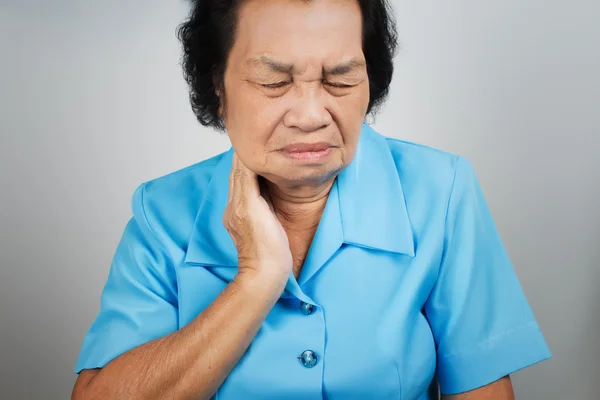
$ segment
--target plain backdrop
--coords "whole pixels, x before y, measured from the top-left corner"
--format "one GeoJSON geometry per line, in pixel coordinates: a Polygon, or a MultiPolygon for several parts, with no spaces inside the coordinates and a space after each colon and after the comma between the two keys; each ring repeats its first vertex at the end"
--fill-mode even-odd
{"type": "MultiPolygon", "coordinates": [[[[174,32],[189,10],[184,0],[21,1],[0,0],[0,399],[68,399],[75,377],[72,372],[85,334],[97,312],[100,296],[116,246],[131,212],[130,201],[136,185],[222,152],[230,145],[226,136],[200,127],[191,111],[179,63],[181,51],[174,32]]],[[[383,134],[428,145],[468,157],[474,165],[507,250],[555,358],[513,375],[518,399],[597,399],[600,351],[597,338],[600,328],[600,27],[600,4],[597,0],[423,1],[393,1],[402,45],[389,100],[373,126],[383,134]]]]}

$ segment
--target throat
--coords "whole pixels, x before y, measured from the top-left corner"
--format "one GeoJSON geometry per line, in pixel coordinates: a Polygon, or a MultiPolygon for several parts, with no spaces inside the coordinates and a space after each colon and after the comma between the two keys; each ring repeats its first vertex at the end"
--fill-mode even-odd
{"type": "Polygon", "coordinates": [[[320,193],[320,197],[306,201],[291,201],[275,196],[271,196],[273,207],[275,214],[285,231],[287,235],[293,262],[293,272],[296,279],[298,279],[315,234],[326,206],[329,191],[324,191],[320,193]]]}
{"type": "Polygon", "coordinates": [[[313,239],[316,231],[316,227],[310,231],[302,234],[287,232],[293,263],[293,273],[297,281],[298,280],[313,239]]]}

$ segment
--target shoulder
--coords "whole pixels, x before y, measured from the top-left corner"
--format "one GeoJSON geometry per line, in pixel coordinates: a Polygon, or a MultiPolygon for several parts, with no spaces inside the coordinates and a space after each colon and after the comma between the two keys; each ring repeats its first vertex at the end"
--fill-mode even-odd
{"type": "Polygon", "coordinates": [[[386,142],[393,159],[402,188],[409,214],[415,222],[422,221],[423,225],[434,220],[441,222],[446,216],[453,197],[462,197],[476,181],[475,175],[472,164],[465,157],[425,145],[383,136],[386,142]],[[458,190],[462,194],[455,194],[458,190]]]}
{"type": "Polygon", "coordinates": [[[474,174],[473,167],[469,160],[463,156],[425,145],[399,139],[384,136],[403,186],[408,186],[408,189],[422,189],[432,193],[449,195],[457,178],[461,179],[474,174]]]}
{"type": "Polygon", "coordinates": [[[202,189],[206,188],[211,179],[213,170],[225,153],[221,153],[212,157],[193,164],[181,169],[145,182],[140,185],[144,187],[144,191],[148,199],[156,202],[188,200],[192,197],[202,197],[203,193],[202,189]]]}
{"type": "Polygon", "coordinates": [[[134,215],[137,219],[142,218],[148,226],[162,242],[170,242],[178,247],[185,244],[191,231],[200,205],[206,196],[207,191],[214,169],[225,153],[220,154],[178,170],[142,183],[135,189],[132,199],[132,207],[134,215]]]}
{"type": "Polygon", "coordinates": [[[449,179],[453,179],[458,162],[464,157],[439,149],[425,145],[399,139],[388,137],[384,137],[396,164],[398,171],[402,178],[409,178],[413,176],[421,178],[427,178],[432,183],[446,183],[449,179]]]}

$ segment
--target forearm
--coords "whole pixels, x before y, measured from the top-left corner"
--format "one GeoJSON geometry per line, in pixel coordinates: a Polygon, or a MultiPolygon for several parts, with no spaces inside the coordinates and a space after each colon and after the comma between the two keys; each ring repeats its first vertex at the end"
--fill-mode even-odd
{"type": "Polygon", "coordinates": [[[161,398],[168,393],[168,397],[187,399],[208,399],[213,395],[242,356],[252,341],[266,317],[283,290],[283,285],[268,285],[257,278],[238,277],[231,282],[212,303],[189,324],[180,330],[166,336],[144,344],[118,357],[109,363],[90,381],[85,390],[84,399],[126,398],[131,399],[150,399],[161,398]]]}

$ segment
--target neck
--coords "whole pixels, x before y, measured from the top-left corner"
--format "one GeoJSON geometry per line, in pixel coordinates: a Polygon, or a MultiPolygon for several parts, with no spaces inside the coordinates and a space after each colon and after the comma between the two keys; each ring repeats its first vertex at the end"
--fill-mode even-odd
{"type": "Polygon", "coordinates": [[[289,233],[314,233],[318,225],[326,205],[329,193],[335,179],[331,179],[318,185],[284,186],[267,183],[269,194],[276,214],[284,228],[289,233]]]}

